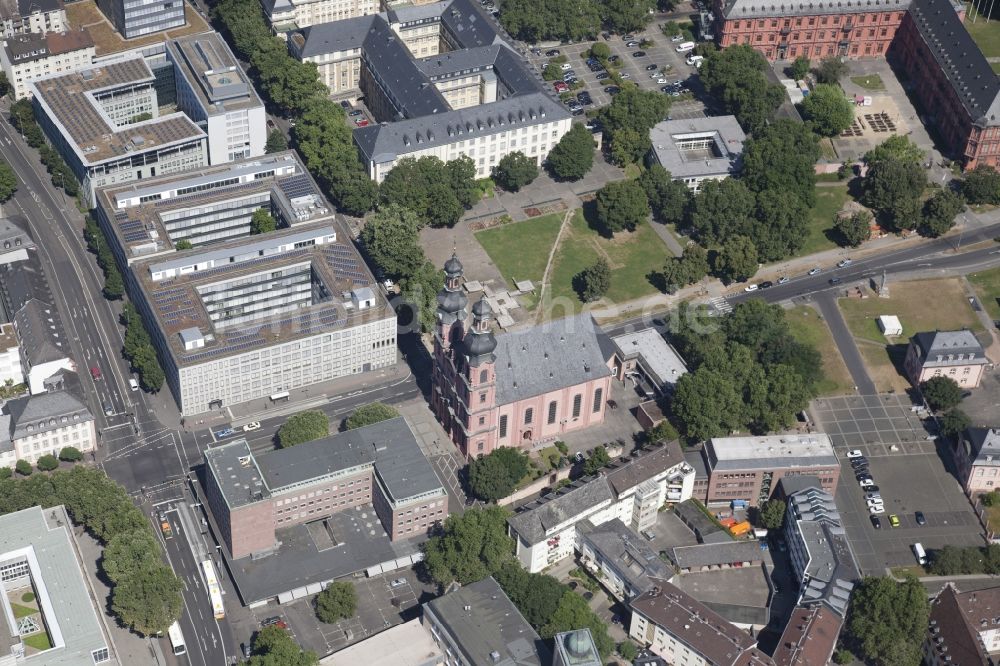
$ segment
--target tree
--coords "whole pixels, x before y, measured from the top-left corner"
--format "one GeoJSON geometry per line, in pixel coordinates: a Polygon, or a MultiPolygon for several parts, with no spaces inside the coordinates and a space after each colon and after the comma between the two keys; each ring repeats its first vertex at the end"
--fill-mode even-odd
{"type": "Polygon", "coordinates": [[[700,368],[694,372],[683,374],[677,383],[671,408],[681,427],[685,436],[691,441],[702,441],[729,433],[742,425],[744,408],[741,393],[731,378],[724,374],[705,368],[700,368]]]}
{"type": "Polygon", "coordinates": [[[670,107],[670,98],[655,91],[645,91],[636,86],[629,86],[622,89],[620,93],[612,98],[612,102],[600,112],[599,118],[604,129],[604,134],[609,143],[613,161],[620,166],[639,161],[647,154],[650,148],[649,130],[666,117],[670,107]]]}
{"type": "Polygon", "coordinates": [[[605,23],[611,30],[619,34],[625,34],[642,30],[652,18],[649,12],[654,6],[653,0],[604,0],[603,7],[603,15],[605,23]]]}
{"type": "Polygon", "coordinates": [[[911,141],[907,136],[899,135],[894,135],[867,152],[862,158],[864,163],[869,167],[877,163],[885,161],[897,161],[918,164],[924,159],[924,152],[911,141]]]}
{"type": "Polygon", "coordinates": [[[746,234],[753,239],[760,261],[776,261],[792,254],[801,247],[807,234],[808,227],[809,211],[803,202],[795,193],[781,190],[759,192],[756,197],[756,206],[746,234]]]}
{"type": "Polygon", "coordinates": [[[959,436],[972,425],[970,417],[963,411],[957,408],[953,408],[942,415],[939,420],[939,425],[941,433],[946,437],[951,438],[956,438],[959,436]]]}
{"type": "Polygon", "coordinates": [[[844,665],[852,663],[855,659],[853,654],[849,651],[845,649],[837,649],[833,656],[833,663],[840,665],[844,665]]]}
{"type": "Polygon", "coordinates": [[[617,653],[628,663],[632,663],[638,655],[638,650],[635,644],[630,640],[625,640],[617,645],[617,653]]]}
{"type": "Polygon", "coordinates": [[[870,662],[888,664],[919,664],[921,660],[921,645],[925,636],[929,612],[929,604],[926,591],[916,577],[908,576],[901,583],[889,577],[865,577],[854,589],[850,602],[849,620],[846,628],[862,658],[870,662]]]}
{"type": "Polygon", "coordinates": [[[537,630],[541,628],[555,612],[562,597],[568,588],[550,575],[529,573],[515,561],[505,564],[494,575],[497,582],[529,623],[537,630]]]}
{"type": "Polygon", "coordinates": [[[189,240],[185,239],[181,239],[176,242],[174,246],[175,250],[179,251],[188,250],[193,248],[193,244],[189,240]]]}
{"type": "Polygon", "coordinates": [[[315,611],[318,619],[322,622],[329,624],[334,624],[341,620],[353,617],[357,610],[358,598],[356,590],[353,584],[349,582],[332,582],[315,597],[315,611]]]}
{"type": "Polygon", "coordinates": [[[77,447],[67,446],[61,449],[58,456],[60,461],[71,462],[77,462],[83,460],[83,455],[77,447]]]}
{"type": "Polygon", "coordinates": [[[603,42],[596,42],[589,48],[590,55],[600,61],[607,60],[612,54],[609,45],[603,42]]]}
{"type": "Polygon", "coordinates": [[[921,383],[920,388],[924,398],[933,411],[943,411],[950,410],[961,402],[964,392],[954,380],[946,376],[935,376],[921,383]]]}
{"type": "Polygon", "coordinates": [[[707,90],[720,101],[726,112],[735,115],[742,128],[754,135],[764,127],[785,97],[784,89],[778,84],[770,83],[764,73],[769,66],[762,55],[747,44],[732,46],[722,50],[710,51],[699,69],[699,75],[707,90]]]}
{"type": "Polygon", "coordinates": [[[605,128],[604,135],[608,143],[612,163],[623,168],[630,164],[642,161],[643,157],[649,153],[652,144],[648,132],[642,132],[630,127],[623,127],[614,129],[605,128]]]}
{"type": "Polygon", "coordinates": [[[993,168],[985,165],[980,165],[966,173],[962,184],[961,191],[967,203],[972,205],[981,204],[1000,205],[1000,172],[993,168]]]}
{"type": "Polygon", "coordinates": [[[479,198],[479,188],[476,181],[477,170],[474,160],[465,154],[445,163],[445,170],[448,181],[460,204],[466,209],[471,208],[479,198]]]}
{"type": "Polygon", "coordinates": [[[528,473],[529,467],[527,456],[516,448],[508,447],[499,447],[486,456],[472,460],[469,464],[469,485],[472,492],[476,497],[484,501],[495,501],[511,494],[520,480],[528,473]]]}
{"type": "Polygon", "coordinates": [[[695,243],[689,243],[684,249],[681,256],[669,258],[666,263],[661,278],[667,293],[673,293],[681,287],[697,282],[706,276],[709,271],[708,253],[700,246],[695,243]]]}
{"type": "Polygon", "coordinates": [[[574,123],[571,128],[549,152],[546,162],[553,175],[558,179],[563,180],[576,181],[588,173],[593,164],[595,144],[591,134],[582,124],[574,123]]]}
{"type": "Polygon", "coordinates": [[[265,145],[265,152],[269,154],[283,151],[287,149],[288,147],[287,141],[283,133],[278,129],[273,129],[268,134],[265,145]]]}
{"type": "Polygon", "coordinates": [[[159,557],[159,547],[156,540],[148,528],[143,528],[132,531],[120,533],[110,539],[104,549],[101,561],[101,567],[108,580],[117,585],[124,580],[141,572],[152,570],[161,565],[159,557]]]}
{"type": "Polygon", "coordinates": [[[748,189],[756,193],[767,191],[774,192],[781,191],[793,193],[808,207],[815,205],[815,165],[820,155],[818,137],[803,124],[786,119],[779,119],[757,132],[744,144],[742,180],[748,189]]]}
{"type": "Polygon", "coordinates": [[[591,39],[596,36],[601,24],[601,8],[597,0],[509,0],[501,6],[500,23],[513,36],[520,40],[532,43],[553,40],[574,42],[591,39]]]}
{"type": "Polygon", "coordinates": [[[760,524],[765,528],[769,530],[780,530],[784,521],[786,509],[786,503],[778,499],[766,501],[760,508],[759,515],[760,524]]]}
{"type": "Polygon", "coordinates": [[[840,79],[847,75],[849,68],[839,57],[829,57],[822,60],[816,69],[816,78],[820,83],[825,84],[834,85],[838,83],[840,79]]]}
{"type": "Polygon", "coordinates": [[[758,254],[753,242],[748,236],[738,235],[727,240],[720,251],[716,254],[712,272],[727,284],[745,281],[752,277],[758,270],[758,254]]]}
{"type": "Polygon", "coordinates": [[[17,189],[17,178],[12,168],[4,161],[0,160],[0,203],[8,201],[13,196],[17,189]]]}
{"type": "Polygon", "coordinates": [[[9,479],[13,477],[13,470],[8,467],[0,467],[0,480],[4,480],[9,479]]]}
{"type": "Polygon", "coordinates": [[[590,608],[587,601],[579,594],[568,589],[563,595],[555,611],[539,631],[540,636],[546,639],[550,639],[559,633],[585,628],[589,628],[596,647],[602,659],[606,659],[615,648],[615,644],[607,633],[607,626],[590,608]]]}
{"type": "Polygon", "coordinates": [[[382,207],[367,219],[360,233],[360,239],[365,252],[372,262],[386,277],[397,281],[403,277],[413,275],[418,272],[426,260],[423,250],[419,242],[419,221],[415,213],[396,204],[389,204],[382,207]]]}
{"type": "Polygon", "coordinates": [[[152,568],[140,570],[122,580],[112,589],[111,604],[112,610],[125,625],[140,634],[146,636],[166,631],[171,624],[180,618],[183,603],[181,595],[183,584],[168,567],[161,565],[152,568]]]}
{"type": "Polygon", "coordinates": [[[799,104],[806,119],[812,123],[813,130],[822,136],[832,137],[838,135],[849,127],[853,120],[854,107],[839,87],[831,84],[817,84],[807,97],[799,104]]]}
{"type": "Polygon", "coordinates": [[[605,446],[601,445],[594,448],[586,459],[584,466],[584,474],[589,475],[594,475],[609,464],[610,459],[605,446]]]}
{"type": "Polygon", "coordinates": [[[399,413],[395,408],[379,402],[375,402],[357,408],[346,420],[346,429],[351,430],[375,424],[384,421],[399,417],[399,413]]]}
{"type": "Polygon", "coordinates": [[[50,454],[40,456],[36,463],[37,467],[41,471],[47,472],[52,471],[58,468],[59,462],[57,458],[50,454]]]}
{"type": "MultiPolygon", "coordinates": [[[[397,309],[397,316],[403,309],[409,309],[419,324],[419,329],[424,332],[430,331],[434,328],[436,313],[436,298],[444,283],[443,273],[429,261],[425,261],[423,265],[417,273],[411,276],[401,278],[399,284],[403,302],[397,309]]],[[[400,318],[400,325],[406,325],[405,319],[400,318]]]]}
{"type": "Polygon", "coordinates": [[[756,203],[754,194],[748,190],[743,181],[729,178],[724,180],[710,180],[703,182],[690,207],[689,222],[691,228],[703,245],[712,245],[724,243],[733,236],[748,233],[751,217],[754,212],[756,203]]]}
{"type": "Polygon", "coordinates": [[[33,470],[31,465],[28,461],[23,459],[19,459],[15,465],[15,471],[19,474],[23,476],[28,476],[32,474],[33,470]]]}
{"type": "Polygon", "coordinates": [[[809,58],[805,56],[799,56],[794,60],[789,68],[789,73],[794,80],[800,80],[805,78],[808,74],[811,67],[811,63],[809,58]]]}
{"type": "Polygon", "coordinates": [[[492,175],[495,182],[506,191],[515,192],[534,181],[538,174],[538,170],[535,160],[526,156],[523,152],[516,151],[503,156],[493,169],[492,175]]]}
{"type": "Polygon", "coordinates": [[[850,215],[838,215],[834,224],[834,229],[842,246],[857,247],[870,238],[871,234],[871,215],[866,211],[859,211],[850,215]]]}
{"type": "Polygon", "coordinates": [[[602,256],[597,262],[578,273],[573,279],[573,286],[582,301],[589,302],[600,300],[610,287],[611,275],[611,270],[606,260],[602,256]]]}
{"type": "Polygon", "coordinates": [[[958,194],[949,189],[941,189],[924,202],[921,230],[923,234],[932,237],[937,237],[945,233],[954,226],[957,215],[963,211],[965,207],[964,199],[958,194]]]}
{"type": "Polygon", "coordinates": [[[261,234],[273,232],[276,228],[276,222],[268,210],[261,208],[253,212],[250,223],[250,234],[261,234]]]}
{"type": "Polygon", "coordinates": [[[863,183],[863,203],[876,211],[898,229],[911,229],[917,226],[920,206],[919,199],[927,183],[926,172],[918,163],[893,158],[876,161],[870,165],[863,183]]]}
{"type": "Polygon", "coordinates": [[[262,629],[255,634],[253,641],[253,653],[249,660],[245,662],[247,666],[315,666],[319,663],[318,658],[312,651],[305,651],[300,648],[288,632],[277,626],[270,626],[262,629]]]}
{"type": "Polygon", "coordinates": [[[691,191],[682,181],[674,180],[671,173],[658,164],[654,164],[644,171],[636,180],[646,193],[650,207],[657,219],[666,224],[678,224],[682,222],[692,199],[691,191]]]}
{"type": "Polygon", "coordinates": [[[293,415],[279,428],[277,434],[281,448],[286,448],[325,437],[329,435],[329,420],[326,414],[317,410],[309,410],[293,415]]]}
{"type": "Polygon", "coordinates": [[[599,225],[610,235],[623,230],[634,231],[638,225],[648,218],[650,211],[649,206],[645,193],[640,185],[632,180],[609,182],[596,193],[596,216],[599,225]]]}
{"type": "Polygon", "coordinates": [[[379,190],[381,201],[385,204],[397,204],[416,213],[418,218],[435,227],[451,227],[461,218],[471,190],[475,190],[475,167],[470,178],[467,171],[467,158],[446,163],[434,156],[426,156],[418,159],[406,158],[400,159],[386,177],[379,190]]]}
{"type": "Polygon", "coordinates": [[[427,572],[434,581],[443,586],[455,581],[463,585],[480,580],[495,573],[505,564],[513,561],[514,542],[507,534],[507,511],[504,507],[490,506],[483,508],[473,508],[462,514],[452,514],[445,520],[442,530],[423,544],[424,564],[427,572]]]}

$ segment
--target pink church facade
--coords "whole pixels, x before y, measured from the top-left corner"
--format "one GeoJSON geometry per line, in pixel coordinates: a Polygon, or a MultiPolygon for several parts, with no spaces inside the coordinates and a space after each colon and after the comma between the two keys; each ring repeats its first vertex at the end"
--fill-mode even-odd
{"type": "Polygon", "coordinates": [[[562,434],[604,422],[612,377],[596,325],[587,313],[496,337],[491,331],[493,312],[484,297],[471,306],[471,320],[466,309],[467,299],[462,289],[463,268],[454,255],[445,265],[445,287],[438,295],[437,322],[435,331],[431,405],[440,423],[467,458],[486,455],[501,445],[526,449],[558,439],[562,434]]]}

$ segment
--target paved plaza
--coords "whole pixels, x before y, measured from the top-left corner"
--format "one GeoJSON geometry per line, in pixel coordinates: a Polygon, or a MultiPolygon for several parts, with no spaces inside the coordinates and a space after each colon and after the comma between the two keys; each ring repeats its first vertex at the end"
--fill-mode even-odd
{"type": "Polygon", "coordinates": [[[860,448],[868,455],[886,455],[892,453],[919,452],[933,451],[933,442],[928,438],[931,434],[917,412],[913,411],[913,403],[906,394],[882,394],[863,396],[843,396],[820,398],[812,401],[810,409],[818,430],[829,435],[836,450],[843,456],[846,449],[860,448]]]}

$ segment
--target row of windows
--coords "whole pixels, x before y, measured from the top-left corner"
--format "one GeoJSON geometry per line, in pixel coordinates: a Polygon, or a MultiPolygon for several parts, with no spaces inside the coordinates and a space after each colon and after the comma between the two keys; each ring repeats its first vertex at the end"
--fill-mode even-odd
{"type": "MultiPolygon", "coordinates": [[[[847,14],[832,16],[823,16],[818,18],[818,24],[822,26],[839,26],[843,25],[851,26],[855,23],[865,24],[870,23],[879,23],[886,20],[900,21],[904,15],[900,12],[891,14],[847,14]]],[[[737,20],[731,22],[736,29],[748,29],[754,27],[754,19],[749,20],[737,20]]],[[[791,19],[771,19],[768,27],[775,28],[779,27],[779,20],[782,27],[787,28],[792,26],[791,19]]],[[[796,18],[794,24],[797,28],[803,26],[803,20],[807,21],[806,25],[811,26],[817,25],[817,17],[809,17],[808,19],[796,18]]],[[[767,21],[763,19],[756,19],[756,28],[764,28],[767,21]]]]}

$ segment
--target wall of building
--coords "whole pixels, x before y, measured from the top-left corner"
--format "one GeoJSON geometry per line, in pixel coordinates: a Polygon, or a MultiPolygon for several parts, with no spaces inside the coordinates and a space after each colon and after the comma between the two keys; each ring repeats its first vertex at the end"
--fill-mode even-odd
{"type": "Polygon", "coordinates": [[[69,357],[32,366],[28,365],[27,358],[24,358],[22,368],[25,372],[28,382],[29,391],[32,395],[46,392],[44,381],[60,370],[76,371],[76,365],[69,357]]]}
{"type": "Polygon", "coordinates": [[[278,529],[313,521],[350,508],[372,502],[372,467],[368,464],[362,468],[335,479],[327,479],[276,495],[272,499],[274,510],[274,519],[278,529]]]}
{"type": "Polygon", "coordinates": [[[716,666],[669,633],[662,627],[633,608],[628,636],[642,645],[647,645],[650,650],[665,659],[668,664],[683,664],[687,666],[716,666]]]}
{"type": "Polygon", "coordinates": [[[857,13],[756,18],[739,18],[727,19],[722,15],[721,4],[717,3],[716,37],[721,47],[739,44],[749,44],[770,60],[789,59],[804,56],[817,60],[833,56],[844,56],[853,58],[882,56],[886,54],[905,13],[904,11],[876,11],[857,13]]]}
{"type": "Polygon", "coordinates": [[[277,9],[269,16],[272,27],[282,31],[292,24],[299,28],[373,14],[379,11],[378,3],[374,0],[296,0],[288,10],[277,9]]]}
{"type": "Polygon", "coordinates": [[[95,424],[93,419],[73,421],[63,416],[60,427],[43,432],[29,433],[23,437],[13,440],[14,447],[17,459],[23,459],[33,464],[41,457],[45,455],[57,455],[61,449],[67,446],[72,446],[83,452],[89,452],[94,450],[96,445],[96,433],[95,424]]]}
{"type": "Polygon", "coordinates": [[[179,0],[97,0],[97,5],[122,36],[129,39],[182,26],[186,23],[184,12],[184,3],[179,0]]]}
{"type": "Polygon", "coordinates": [[[969,388],[978,388],[985,368],[985,364],[967,364],[956,361],[953,365],[945,367],[924,367],[919,358],[915,345],[910,344],[904,365],[910,376],[911,381],[915,384],[919,384],[933,377],[944,376],[954,380],[959,386],[969,388]]]}
{"type": "Polygon", "coordinates": [[[728,503],[735,499],[743,499],[753,506],[757,505],[761,498],[765,500],[772,496],[781,478],[786,476],[811,475],[819,478],[823,489],[831,493],[835,493],[839,477],[840,468],[836,466],[819,466],[790,469],[727,470],[723,472],[713,471],[710,475],[707,497],[709,503],[723,502],[728,503]]]}
{"type": "Polygon", "coordinates": [[[394,508],[381,488],[374,493],[372,501],[374,508],[391,540],[404,539],[426,534],[432,527],[444,521],[448,514],[447,497],[444,493],[435,497],[402,504],[394,508]]]}
{"type": "Polygon", "coordinates": [[[4,384],[9,380],[15,384],[20,384],[25,382],[25,377],[21,365],[21,360],[20,349],[16,344],[4,350],[0,351],[0,384],[4,384]]]}
{"type": "Polygon", "coordinates": [[[12,87],[14,99],[18,100],[30,96],[28,82],[46,76],[63,72],[70,72],[91,65],[96,49],[92,46],[85,48],[33,60],[29,62],[11,62],[6,49],[0,48],[0,65],[12,87]]]}
{"type": "Polygon", "coordinates": [[[256,553],[263,553],[271,550],[276,547],[274,506],[272,502],[265,500],[239,507],[229,512],[228,520],[230,532],[229,544],[232,557],[238,559],[256,553]]]}
{"type": "Polygon", "coordinates": [[[47,12],[35,12],[23,17],[18,15],[0,18],[0,25],[4,37],[9,37],[16,34],[33,33],[44,34],[48,32],[63,32],[68,29],[68,25],[65,10],[61,8],[47,12]]]}

